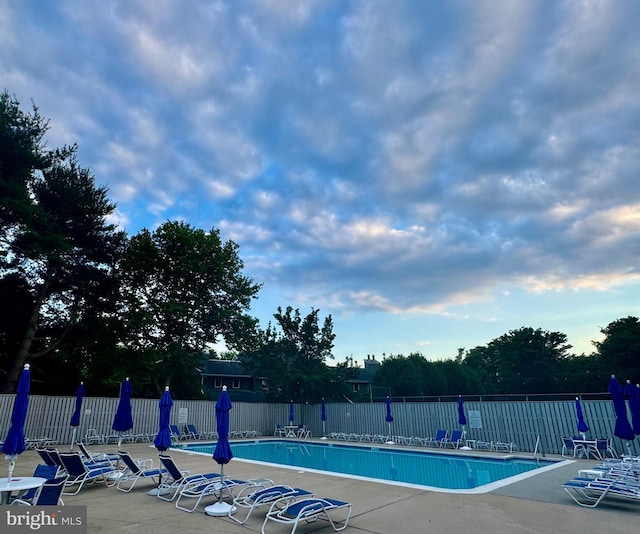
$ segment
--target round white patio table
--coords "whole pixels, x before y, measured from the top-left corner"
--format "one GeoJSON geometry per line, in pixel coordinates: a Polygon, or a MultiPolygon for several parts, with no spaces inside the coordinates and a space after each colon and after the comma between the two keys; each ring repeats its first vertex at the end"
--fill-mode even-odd
{"type": "Polygon", "coordinates": [[[46,482],[46,479],[41,477],[13,477],[9,479],[6,477],[0,479],[0,504],[7,505],[13,492],[18,492],[18,496],[30,489],[38,488],[46,482]]]}

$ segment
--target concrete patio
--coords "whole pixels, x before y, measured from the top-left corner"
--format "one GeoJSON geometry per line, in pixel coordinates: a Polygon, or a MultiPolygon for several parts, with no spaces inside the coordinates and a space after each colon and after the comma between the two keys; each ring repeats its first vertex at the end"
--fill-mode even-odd
{"type": "MultiPolygon", "coordinates": [[[[299,470],[263,466],[234,459],[225,468],[225,474],[236,478],[267,477],[278,483],[309,489],[321,497],[325,496],[352,502],[353,513],[346,532],[380,534],[415,534],[426,532],[441,534],[468,532],[484,534],[579,533],[629,533],[637,528],[640,503],[609,499],[593,510],[577,506],[563,490],[561,484],[576,475],[578,470],[592,467],[596,461],[579,460],[570,465],[539,474],[489,493],[469,495],[433,492],[399,486],[306,472],[299,470]]],[[[260,532],[265,512],[258,511],[243,527],[226,518],[209,517],[200,510],[191,514],[176,509],[172,504],[146,494],[153,486],[150,481],[139,481],[129,494],[99,485],[84,488],[77,496],[64,496],[65,505],[87,505],[88,533],[114,534],[118,533],[153,534],[239,533],[260,532]]],[[[192,473],[218,471],[219,467],[210,457],[172,450],[172,455],[181,469],[188,469],[192,473]]],[[[18,458],[15,475],[31,475],[40,458],[35,451],[27,451],[18,458]]],[[[135,457],[155,458],[154,465],[158,464],[156,448],[148,444],[136,443],[122,446],[135,457]]],[[[334,532],[326,522],[317,522],[300,528],[299,532],[334,532]]],[[[267,533],[289,533],[288,527],[271,523],[267,533]]],[[[115,445],[93,446],[92,451],[115,452],[115,445]]],[[[68,445],[60,445],[59,450],[68,450],[68,445]]]]}

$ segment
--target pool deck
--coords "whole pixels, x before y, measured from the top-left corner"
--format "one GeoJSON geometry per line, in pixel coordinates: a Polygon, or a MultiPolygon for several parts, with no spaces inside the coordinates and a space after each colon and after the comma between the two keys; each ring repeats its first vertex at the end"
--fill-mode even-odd
{"type": "MultiPolygon", "coordinates": [[[[416,534],[427,532],[435,534],[462,533],[498,534],[567,533],[625,533],[637,530],[640,502],[606,499],[596,508],[589,509],[577,506],[561,487],[562,483],[577,475],[578,469],[588,469],[595,464],[595,460],[579,460],[567,465],[538,474],[487,493],[471,494],[444,493],[289,469],[254,464],[234,459],[225,468],[225,475],[235,478],[267,477],[278,483],[307,489],[322,497],[331,497],[353,503],[353,513],[346,532],[374,534],[416,534]]],[[[242,527],[227,518],[208,517],[200,510],[190,514],[176,509],[174,505],[146,494],[153,486],[150,481],[140,480],[129,494],[99,485],[83,488],[77,496],[64,496],[65,505],[87,505],[88,533],[114,534],[119,533],[152,534],[241,533],[260,532],[264,515],[264,511],[257,511],[242,527]]],[[[210,457],[181,451],[171,451],[172,456],[181,469],[188,469],[191,473],[218,472],[220,468],[210,457]]],[[[40,458],[35,451],[26,451],[17,460],[14,476],[31,475],[40,458]]],[[[154,458],[154,465],[158,464],[156,449],[152,445],[136,443],[122,446],[135,457],[154,458]]],[[[298,533],[334,532],[326,522],[316,522],[299,528],[298,533]]],[[[267,534],[290,533],[290,528],[270,522],[267,534]]],[[[92,451],[115,452],[115,445],[91,446],[92,451]]],[[[68,450],[68,446],[60,446],[59,450],[68,450]]],[[[457,454],[469,454],[460,450],[457,454]]]]}

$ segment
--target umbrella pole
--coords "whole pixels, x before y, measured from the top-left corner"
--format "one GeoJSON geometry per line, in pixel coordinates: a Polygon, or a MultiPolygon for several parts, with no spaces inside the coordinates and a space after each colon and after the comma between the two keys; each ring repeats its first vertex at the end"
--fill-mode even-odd
{"type": "Polygon", "coordinates": [[[9,485],[10,484],[15,466],[15,456],[7,456],[8,462],[8,480],[7,484],[9,485]]]}
{"type": "Polygon", "coordinates": [[[70,451],[73,452],[76,436],[77,429],[78,428],[74,427],[72,432],[72,436],[70,448],[70,451]]]}
{"type": "Polygon", "coordinates": [[[221,485],[218,497],[218,503],[222,502],[222,494],[224,490],[226,487],[226,485],[224,481],[224,464],[221,464],[221,485]]]}

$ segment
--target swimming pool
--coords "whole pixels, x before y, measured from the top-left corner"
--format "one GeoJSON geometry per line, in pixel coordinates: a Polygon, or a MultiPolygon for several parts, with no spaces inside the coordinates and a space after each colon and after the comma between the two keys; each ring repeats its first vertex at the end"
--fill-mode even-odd
{"type": "MultiPolygon", "coordinates": [[[[486,492],[544,471],[566,464],[566,462],[549,460],[537,460],[522,458],[487,458],[458,454],[449,454],[408,449],[395,449],[383,447],[346,445],[333,443],[305,443],[287,440],[255,440],[243,442],[231,442],[231,448],[235,458],[239,460],[326,473],[336,475],[440,491],[475,493],[486,492]]],[[[191,444],[180,444],[176,448],[191,452],[212,455],[215,444],[191,444]]]]}

